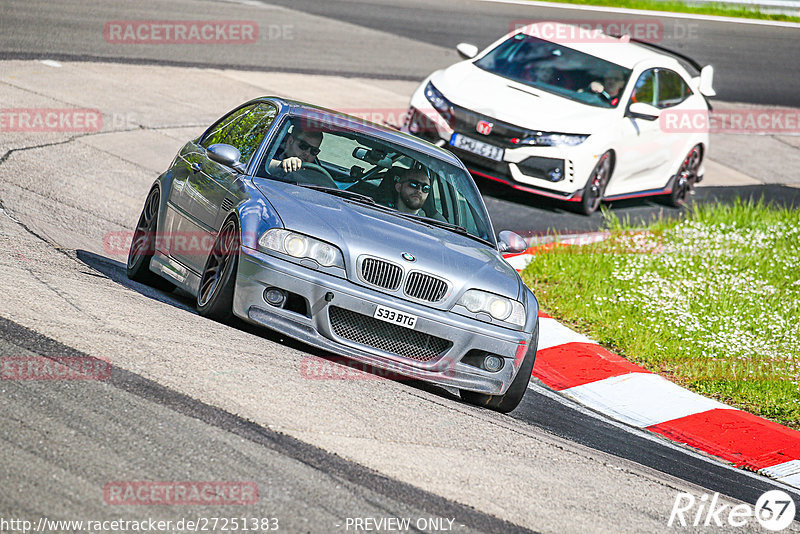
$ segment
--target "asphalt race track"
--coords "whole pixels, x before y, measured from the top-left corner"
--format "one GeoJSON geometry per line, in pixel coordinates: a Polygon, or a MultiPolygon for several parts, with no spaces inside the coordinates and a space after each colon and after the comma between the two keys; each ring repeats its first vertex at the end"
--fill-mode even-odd
{"type": "MultiPolygon", "coordinates": [[[[0,355],[9,356],[74,357],[113,365],[112,376],[96,381],[1,381],[0,396],[0,519],[132,520],[225,517],[276,518],[282,532],[351,532],[368,530],[362,519],[410,518],[413,530],[432,532],[664,532],[678,492],[721,495],[721,503],[753,503],[776,483],[600,417],[534,383],[519,408],[506,416],[464,405],[452,391],[420,383],[388,380],[358,370],[337,381],[307,375],[309,364],[345,369],[322,351],[243,324],[223,325],[200,318],[186,295],[164,293],[127,280],[123,258],[104,247],[103,235],[132,228],[152,179],[168,164],[178,146],[225,110],[257,94],[290,93],[349,110],[369,94],[369,105],[396,109],[421,77],[458,59],[452,47],[469,35],[481,47],[506,31],[511,20],[539,18],[603,18],[611,15],[480,2],[357,1],[223,2],[196,0],[86,3],[7,0],[0,5],[0,108],[91,106],[123,120],[91,135],[15,133],[0,135],[0,355]],[[263,34],[258,45],[120,46],[104,41],[102,28],[110,20],[257,20],[263,34]],[[257,484],[259,498],[247,505],[126,506],[110,504],[103,490],[114,481],[243,481],[257,484]],[[58,60],[61,66],[41,64],[42,59],[58,60]]],[[[798,29],[687,20],[664,22],[665,32],[691,31],[697,37],[664,41],[717,66],[721,100],[800,107],[793,77],[800,50],[798,29]]],[[[556,203],[522,198],[494,184],[480,184],[496,227],[532,233],[595,230],[603,218],[577,216],[556,203]]],[[[774,198],[800,204],[800,190],[778,184],[737,188],[700,188],[694,202],[727,201],[732,195],[774,198]]],[[[611,207],[616,214],[642,220],[681,213],[653,201],[628,201],[611,207]]],[[[691,524],[680,532],[721,531],[691,524]]],[[[763,531],[755,520],[736,532],[763,531]]]]}

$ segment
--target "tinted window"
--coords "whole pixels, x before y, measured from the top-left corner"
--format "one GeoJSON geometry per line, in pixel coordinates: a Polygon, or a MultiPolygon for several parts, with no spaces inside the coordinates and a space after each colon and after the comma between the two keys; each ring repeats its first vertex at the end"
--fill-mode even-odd
{"type": "Polygon", "coordinates": [[[613,99],[625,86],[630,76],[631,70],[599,58],[553,42],[520,33],[502,43],[483,57],[475,62],[475,66],[492,73],[552,93],[593,106],[610,108],[617,106],[619,100],[613,99]],[[606,95],[599,91],[591,90],[594,83],[610,88],[613,84],[617,91],[606,91],[606,95]]]}
{"type": "Polygon", "coordinates": [[[678,104],[682,102],[692,94],[691,90],[681,77],[674,71],[663,69],[658,69],[658,87],[659,89],[658,108],[667,108],[678,104]]]}
{"type": "Polygon", "coordinates": [[[267,103],[262,103],[252,106],[248,106],[236,111],[224,119],[210,132],[206,136],[201,143],[206,148],[217,143],[228,144],[237,148],[241,154],[241,162],[247,164],[272,124],[277,114],[277,107],[267,103]]]}
{"type": "Polygon", "coordinates": [[[642,73],[636,82],[631,100],[634,102],[639,102],[652,105],[656,105],[656,69],[652,69],[642,73]]]}
{"type": "MultiPolygon", "coordinates": [[[[267,178],[288,179],[300,186],[322,186],[333,189],[344,189],[372,198],[376,209],[382,207],[397,210],[400,203],[398,185],[410,184],[413,180],[421,185],[430,185],[423,198],[424,202],[418,209],[417,215],[464,227],[470,234],[492,243],[491,226],[478,190],[467,171],[430,153],[422,152],[396,144],[387,138],[352,129],[345,118],[337,118],[338,122],[331,122],[326,118],[312,118],[287,121],[271,148],[265,154],[256,176],[267,178]],[[310,154],[305,154],[304,166],[293,172],[285,172],[281,164],[297,127],[307,138],[314,131],[323,138],[319,143],[319,153],[311,159],[310,154]]],[[[410,195],[415,195],[409,188],[419,190],[417,186],[407,185],[406,189],[410,195]]]]}

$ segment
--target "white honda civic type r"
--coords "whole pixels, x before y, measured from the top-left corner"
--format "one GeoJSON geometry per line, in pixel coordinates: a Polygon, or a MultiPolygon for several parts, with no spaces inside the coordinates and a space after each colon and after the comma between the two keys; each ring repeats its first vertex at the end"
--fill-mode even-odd
{"type": "Polygon", "coordinates": [[[703,159],[708,149],[708,132],[702,128],[665,128],[665,118],[677,119],[681,114],[700,114],[707,122],[708,98],[715,95],[712,85],[713,67],[702,67],[689,58],[624,36],[619,38],[553,22],[533,24],[509,33],[479,53],[476,46],[462,43],[456,48],[465,60],[428,76],[414,93],[403,129],[453,151],[475,176],[496,180],[523,191],[575,203],[577,210],[589,215],[604,201],[660,194],[673,205],[681,205],[704,175],[703,159]]]}

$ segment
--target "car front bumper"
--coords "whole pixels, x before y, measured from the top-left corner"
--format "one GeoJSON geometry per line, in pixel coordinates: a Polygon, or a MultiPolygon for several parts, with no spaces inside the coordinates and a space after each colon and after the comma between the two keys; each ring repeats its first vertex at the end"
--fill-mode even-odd
{"type": "Polygon", "coordinates": [[[348,280],[242,246],[236,279],[233,313],[248,322],[264,326],[342,356],[402,375],[443,385],[493,395],[504,394],[516,375],[531,340],[531,332],[513,330],[466,317],[448,311],[434,309],[397,298],[353,283],[348,280]],[[435,356],[418,359],[385,350],[386,341],[393,346],[401,346],[414,337],[424,345],[426,336],[447,341],[447,347],[435,356]],[[268,287],[282,289],[305,300],[304,313],[270,305],[263,294],[268,287]],[[378,304],[419,317],[413,330],[372,319],[378,304]],[[483,352],[501,357],[505,363],[500,371],[490,372],[461,360],[469,354],[471,358],[483,352]],[[342,329],[342,316],[353,318],[370,331],[364,337],[352,329],[342,329]]]}
{"type": "Polygon", "coordinates": [[[579,200],[590,174],[603,151],[587,142],[572,146],[523,146],[517,147],[503,146],[477,132],[454,126],[453,121],[449,122],[434,110],[422,94],[414,94],[403,130],[448,149],[458,156],[473,174],[505,183],[521,190],[563,200],[579,200]],[[450,141],[455,132],[479,141],[504,148],[503,161],[498,161],[451,146],[450,141]],[[547,176],[548,170],[559,169],[560,179],[554,180],[547,176]]]}

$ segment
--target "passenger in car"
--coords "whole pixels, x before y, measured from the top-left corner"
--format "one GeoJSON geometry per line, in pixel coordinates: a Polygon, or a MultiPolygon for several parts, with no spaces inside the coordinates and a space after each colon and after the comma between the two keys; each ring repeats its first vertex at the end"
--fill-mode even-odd
{"type": "Polygon", "coordinates": [[[431,183],[427,172],[423,169],[396,169],[395,174],[395,185],[396,199],[388,204],[401,212],[418,215],[445,221],[444,217],[433,207],[432,203],[426,204],[431,188],[431,183]]]}

